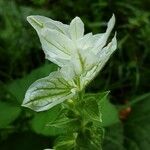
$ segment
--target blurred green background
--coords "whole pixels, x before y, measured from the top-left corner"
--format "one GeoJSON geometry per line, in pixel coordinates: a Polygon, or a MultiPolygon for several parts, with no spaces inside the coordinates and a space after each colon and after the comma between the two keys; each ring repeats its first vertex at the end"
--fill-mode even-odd
{"type": "Polygon", "coordinates": [[[113,12],[116,17],[116,24],[115,29],[117,32],[118,48],[107,64],[96,78],[90,85],[87,90],[87,92],[94,92],[110,90],[111,92],[109,97],[112,103],[116,105],[120,113],[121,122],[110,126],[106,127],[106,134],[103,146],[105,150],[150,150],[150,144],[150,69],[149,57],[150,55],[150,13],[149,8],[150,4],[150,0],[63,0],[0,0],[0,149],[3,150],[41,150],[52,146],[57,132],[53,129],[49,129],[45,124],[49,122],[51,118],[49,118],[51,112],[37,113],[21,107],[25,92],[29,85],[34,81],[49,74],[51,71],[56,70],[56,66],[45,60],[38,37],[36,33],[26,20],[27,16],[36,14],[43,15],[67,24],[76,16],[80,16],[85,24],[85,31],[95,33],[104,32],[106,28],[106,24],[113,12]],[[129,106],[124,109],[119,106],[123,104],[129,104],[129,106]]]}

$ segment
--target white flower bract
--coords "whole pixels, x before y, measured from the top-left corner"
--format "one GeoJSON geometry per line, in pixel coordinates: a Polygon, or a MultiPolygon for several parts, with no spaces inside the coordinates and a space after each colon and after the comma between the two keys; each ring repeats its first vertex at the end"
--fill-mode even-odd
{"type": "Polygon", "coordinates": [[[31,108],[37,111],[41,111],[49,109],[54,106],[60,103],[73,96],[78,92],[84,89],[89,82],[94,78],[103,67],[117,47],[116,34],[115,34],[110,43],[107,43],[108,38],[114,26],[115,22],[115,16],[113,15],[107,24],[107,28],[105,33],[97,34],[93,35],[92,33],[84,34],[84,25],[82,21],[79,17],[76,17],[71,21],[70,26],[57,21],[55,21],[49,18],[41,16],[35,16],[31,16],[27,17],[28,22],[30,23],[37,32],[46,58],[47,59],[56,64],[60,67],[59,71],[55,72],[55,76],[51,75],[45,78],[39,80],[32,84],[29,88],[26,94],[24,99],[23,106],[31,108]]]}

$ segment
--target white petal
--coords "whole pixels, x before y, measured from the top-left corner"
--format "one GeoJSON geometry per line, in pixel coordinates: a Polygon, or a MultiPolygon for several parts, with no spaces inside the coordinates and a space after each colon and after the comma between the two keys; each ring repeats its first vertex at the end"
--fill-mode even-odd
{"type": "Polygon", "coordinates": [[[92,35],[92,33],[89,33],[83,36],[83,37],[78,40],[77,40],[76,44],[77,42],[77,48],[86,50],[87,49],[92,49],[95,44],[104,34],[104,33],[92,35]]]}
{"type": "Polygon", "coordinates": [[[84,25],[82,21],[79,17],[75,17],[71,22],[69,28],[70,35],[72,40],[76,40],[83,37],[84,33],[84,25]]]}
{"type": "Polygon", "coordinates": [[[80,75],[91,68],[91,64],[92,66],[95,61],[93,54],[94,55],[90,50],[91,49],[88,49],[85,51],[81,49],[77,49],[75,53],[74,54],[73,56],[72,54],[71,62],[73,65],[73,67],[75,74],[79,76],[80,75]]]}
{"type": "Polygon", "coordinates": [[[42,44],[42,47],[45,53],[46,59],[50,60],[51,61],[61,67],[70,59],[70,51],[73,47],[72,42],[66,35],[68,31],[68,26],[61,23],[62,22],[55,21],[49,18],[41,16],[30,16],[26,18],[33,27],[34,27],[37,32],[39,37],[42,44]]]}
{"type": "Polygon", "coordinates": [[[47,29],[49,28],[45,28],[41,30],[41,34],[40,38],[42,45],[42,47],[46,55],[46,58],[53,62],[62,67],[66,62],[66,61],[70,60],[70,55],[74,48],[74,44],[73,43],[68,37],[61,33],[55,30],[47,29]]]}
{"type": "Polygon", "coordinates": [[[68,31],[69,26],[62,23],[58,21],[55,21],[49,18],[43,16],[33,15],[32,16],[28,16],[27,19],[28,21],[33,27],[37,32],[40,32],[41,29],[45,27],[56,30],[59,32],[63,33],[63,34],[67,35],[69,34],[68,31]]]}
{"type": "Polygon", "coordinates": [[[77,42],[77,47],[78,49],[82,49],[86,50],[86,49],[94,47],[93,46],[93,39],[92,41],[93,37],[92,33],[89,33],[83,36],[83,37],[78,40],[77,40],[76,44],[77,42]]]}
{"type": "Polygon", "coordinates": [[[99,51],[98,55],[101,57],[110,55],[116,50],[117,46],[116,33],[115,34],[110,43],[107,43],[109,44],[105,47],[100,51],[99,51]]]}
{"type": "Polygon", "coordinates": [[[105,33],[101,33],[93,35],[92,40],[93,38],[93,43],[95,44],[105,33]]]}
{"type": "Polygon", "coordinates": [[[115,16],[113,15],[109,21],[107,25],[107,30],[106,31],[95,44],[94,49],[93,47],[92,51],[97,54],[105,45],[110,34],[114,26],[115,22],[115,16]]]}
{"type": "Polygon", "coordinates": [[[67,64],[66,62],[66,65],[61,68],[60,71],[65,79],[69,81],[73,80],[73,79],[75,76],[74,70],[72,65],[69,61],[67,64]]]}
{"type": "Polygon", "coordinates": [[[105,47],[104,47],[102,51],[101,51],[96,55],[95,56],[95,60],[97,60],[94,64],[92,68],[89,70],[88,70],[86,74],[82,74],[81,81],[82,87],[84,87],[96,76],[106,63],[112,54],[116,49],[117,48],[116,33],[115,35],[110,43],[105,47]]]}
{"type": "MultiPolygon", "coordinates": [[[[77,50],[72,57],[69,63],[68,64],[68,68],[71,68],[67,70],[70,70],[70,74],[71,74],[74,81],[78,87],[78,90],[82,90],[85,86],[85,85],[87,82],[87,78],[84,76],[89,76],[88,72],[92,70],[94,66],[95,67],[96,66],[98,61],[98,57],[91,51],[91,49],[84,50],[82,49],[77,49],[77,50]]],[[[69,72],[65,71],[67,72],[66,74],[69,72]]],[[[88,80],[89,82],[89,79],[88,80]]]]}
{"type": "Polygon", "coordinates": [[[101,70],[108,60],[114,51],[116,50],[117,46],[116,33],[115,34],[111,42],[105,47],[97,54],[99,58],[99,62],[98,66],[97,71],[98,72],[101,70]]]}
{"type": "Polygon", "coordinates": [[[74,96],[75,93],[71,91],[75,91],[73,86],[71,85],[64,79],[59,71],[51,73],[48,77],[47,77],[40,79],[33,83],[29,88],[26,93],[22,106],[30,108],[36,111],[44,111],[49,109],[53,107],[74,96]]]}

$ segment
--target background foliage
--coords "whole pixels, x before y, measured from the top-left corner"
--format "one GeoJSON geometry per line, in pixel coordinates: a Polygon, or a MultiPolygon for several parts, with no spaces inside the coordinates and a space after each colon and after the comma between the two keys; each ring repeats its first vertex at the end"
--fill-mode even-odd
{"type": "MultiPolygon", "coordinates": [[[[50,63],[44,59],[44,55],[40,45],[39,40],[35,32],[26,20],[27,15],[36,14],[42,15],[67,23],[76,16],[80,16],[85,24],[86,32],[92,31],[93,33],[104,32],[106,26],[106,22],[114,12],[117,20],[115,28],[117,32],[118,45],[118,49],[99,75],[97,77],[90,85],[87,90],[88,93],[111,90],[109,98],[113,105],[108,102],[108,108],[103,107],[105,126],[105,138],[103,144],[103,149],[106,150],[149,150],[150,146],[150,95],[149,91],[150,75],[150,62],[149,64],[150,46],[150,14],[149,10],[150,2],[149,0],[136,0],[132,1],[128,0],[108,0],[110,1],[102,0],[75,0],[31,0],[27,1],[19,0],[0,0],[0,146],[2,150],[12,149],[13,150],[26,149],[33,150],[31,149],[41,150],[48,147],[52,147],[56,134],[63,132],[61,128],[50,128],[46,126],[55,116],[49,111],[42,113],[36,113],[30,110],[20,107],[26,90],[31,83],[37,79],[46,76],[52,71],[57,69],[56,66],[50,63]],[[115,120],[116,109],[120,117],[120,121],[115,120]]],[[[57,112],[57,107],[53,110],[57,112]]]]}

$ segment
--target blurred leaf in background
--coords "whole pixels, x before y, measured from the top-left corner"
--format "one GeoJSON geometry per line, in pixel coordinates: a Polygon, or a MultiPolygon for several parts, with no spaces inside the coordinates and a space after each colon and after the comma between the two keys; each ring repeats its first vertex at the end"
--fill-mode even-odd
{"type": "MultiPolygon", "coordinates": [[[[43,113],[43,115],[41,114],[37,114],[29,110],[23,110],[23,108],[21,108],[21,104],[27,89],[30,85],[32,83],[36,80],[42,77],[49,75],[49,73],[57,69],[56,65],[50,64],[46,64],[41,67],[33,71],[28,75],[21,79],[15,80],[11,83],[9,83],[5,85],[2,84],[1,88],[5,91],[6,95],[6,97],[0,101],[0,130],[3,130],[0,134],[1,139],[4,140],[8,137],[8,141],[9,139],[9,135],[11,139],[11,135],[13,132],[20,135],[21,134],[23,135],[30,131],[33,126],[33,132],[35,128],[36,132],[41,134],[45,133],[43,130],[44,126],[46,126],[45,122],[46,121],[39,119],[44,117],[45,115],[50,117],[50,112],[43,113]],[[34,128],[34,123],[39,127],[42,122],[43,128],[38,128],[37,131],[35,126],[34,128]],[[30,122],[29,120],[32,120],[33,117],[33,121],[30,122]]],[[[14,144],[14,148],[11,147],[11,145],[3,145],[5,147],[6,146],[7,149],[17,149],[14,144]]],[[[30,136],[35,136],[31,130],[30,136]]],[[[14,140],[18,138],[17,136],[14,140]]],[[[23,140],[25,140],[24,137],[23,140]]],[[[42,147],[42,142],[41,145],[42,147]]]]}

